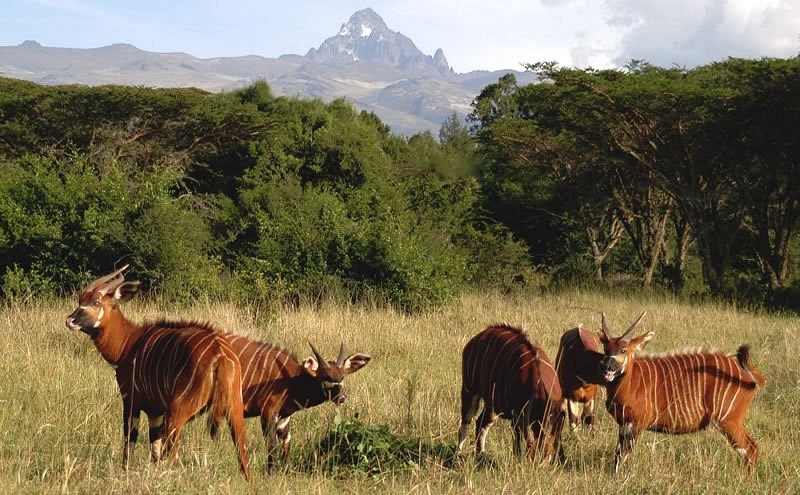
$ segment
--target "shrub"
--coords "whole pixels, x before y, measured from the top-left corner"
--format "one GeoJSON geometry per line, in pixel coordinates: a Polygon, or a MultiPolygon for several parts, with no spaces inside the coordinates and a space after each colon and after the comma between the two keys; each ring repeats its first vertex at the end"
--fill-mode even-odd
{"type": "Polygon", "coordinates": [[[300,464],[301,468],[311,470],[316,467],[334,475],[363,474],[374,476],[380,476],[392,471],[405,470],[427,463],[436,463],[446,467],[453,467],[458,459],[455,445],[430,444],[416,438],[402,437],[391,432],[388,426],[383,424],[373,425],[364,424],[357,418],[342,421],[338,414],[335,419],[335,427],[331,430],[308,452],[303,454],[300,464]]]}
{"type": "Polygon", "coordinates": [[[127,263],[134,265],[132,273],[148,286],[158,284],[173,297],[193,297],[215,288],[219,264],[211,254],[213,243],[205,221],[192,207],[188,198],[178,200],[174,197],[180,174],[165,167],[145,172],[125,171],[115,165],[106,165],[102,174],[85,155],[74,155],[65,159],[29,156],[4,165],[0,185],[0,259],[6,268],[3,278],[3,291],[20,296],[20,291],[51,293],[75,289],[112,267],[127,263]]]}

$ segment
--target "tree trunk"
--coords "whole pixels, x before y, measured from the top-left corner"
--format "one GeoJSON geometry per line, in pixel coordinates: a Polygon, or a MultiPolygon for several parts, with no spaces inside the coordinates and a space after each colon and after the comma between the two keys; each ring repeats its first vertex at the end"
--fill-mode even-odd
{"type": "Polygon", "coordinates": [[[614,216],[608,228],[608,232],[601,235],[600,230],[604,222],[600,222],[600,227],[588,225],[584,224],[584,231],[591,247],[593,260],[595,268],[595,281],[602,282],[604,278],[603,271],[603,265],[610,253],[621,237],[623,230],[622,224],[616,216],[614,216]]]}
{"type": "Polygon", "coordinates": [[[719,246],[719,241],[714,235],[709,232],[703,232],[697,239],[699,252],[702,262],[702,268],[704,280],[713,295],[721,295],[725,286],[725,271],[728,259],[723,247],[719,246]]]}
{"type": "Polygon", "coordinates": [[[654,238],[651,243],[648,264],[646,265],[643,280],[643,285],[647,287],[651,286],[654,272],[661,255],[663,245],[666,232],[666,225],[671,210],[667,208],[659,222],[655,227],[654,238]]]}
{"type": "Polygon", "coordinates": [[[800,201],[789,198],[778,207],[773,207],[774,222],[770,222],[769,205],[765,204],[759,205],[759,209],[754,209],[755,243],[757,253],[762,269],[769,278],[771,289],[784,286],[789,277],[789,264],[791,253],[791,245],[800,212],[800,201]],[[771,224],[775,224],[773,228],[769,228],[771,224]],[[774,241],[770,238],[774,236],[774,241]]]}

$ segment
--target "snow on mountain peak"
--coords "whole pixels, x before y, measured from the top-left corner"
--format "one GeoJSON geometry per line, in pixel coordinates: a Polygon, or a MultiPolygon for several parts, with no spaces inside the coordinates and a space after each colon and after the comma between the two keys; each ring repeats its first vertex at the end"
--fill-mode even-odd
{"type": "Polygon", "coordinates": [[[347,64],[356,61],[383,64],[420,75],[424,74],[447,78],[452,72],[441,49],[432,57],[421,52],[409,38],[398,32],[392,31],[378,14],[371,9],[367,8],[356,12],[342,25],[337,35],[327,39],[317,48],[311,48],[305,57],[316,62],[339,64],[347,64]]]}

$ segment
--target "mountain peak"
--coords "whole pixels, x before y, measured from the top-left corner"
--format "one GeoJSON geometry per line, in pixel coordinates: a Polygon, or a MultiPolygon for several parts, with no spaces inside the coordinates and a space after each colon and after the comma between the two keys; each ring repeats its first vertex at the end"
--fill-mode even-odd
{"type": "Polygon", "coordinates": [[[454,74],[440,48],[434,57],[422,53],[410,39],[402,34],[391,30],[377,13],[369,7],[356,12],[343,24],[336,35],[325,40],[317,49],[311,48],[306,55],[307,60],[336,65],[344,65],[359,61],[386,65],[406,71],[416,76],[448,77],[454,74]]]}
{"type": "Polygon", "coordinates": [[[388,27],[380,16],[370,8],[366,8],[358,11],[353,14],[347,22],[342,25],[337,36],[350,37],[369,37],[373,31],[389,31],[388,27]]]}

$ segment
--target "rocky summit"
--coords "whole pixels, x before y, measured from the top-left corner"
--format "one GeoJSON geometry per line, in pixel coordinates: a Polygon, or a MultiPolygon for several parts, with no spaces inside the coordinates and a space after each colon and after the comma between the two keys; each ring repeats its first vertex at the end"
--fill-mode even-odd
{"type": "Polygon", "coordinates": [[[276,95],[320,98],[327,101],[344,96],[359,109],[374,112],[396,133],[408,135],[427,130],[436,133],[444,120],[454,112],[463,117],[470,111],[470,105],[482,88],[509,72],[514,72],[520,85],[536,80],[532,73],[510,71],[475,71],[457,75],[450,66],[441,47],[432,56],[422,53],[410,38],[391,29],[374,10],[367,8],[353,14],[334,36],[329,37],[317,48],[310,49],[305,56],[288,54],[275,58],[252,56],[200,59],[185,53],[157,53],[144,51],[125,43],[90,49],[47,47],[29,39],[17,46],[0,46],[0,76],[29,80],[48,85],[77,83],[91,85],[116,84],[155,87],[195,87],[210,91],[224,91],[239,88],[258,80],[267,80],[276,95]]]}
{"type": "Polygon", "coordinates": [[[359,61],[380,64],[406,71],[419,76],[448,77],[455,74],[447,62],[442,49],[438,49],[434,57],[426,55],[419,50],[410,38],[389,29],[381,17],[371,9],[367,8],[356,12],[341,27],[336,35],[325,40],[318,49],[311,48],[306,55],[307,60],[331,64],[344,65],[359,61]]]}

